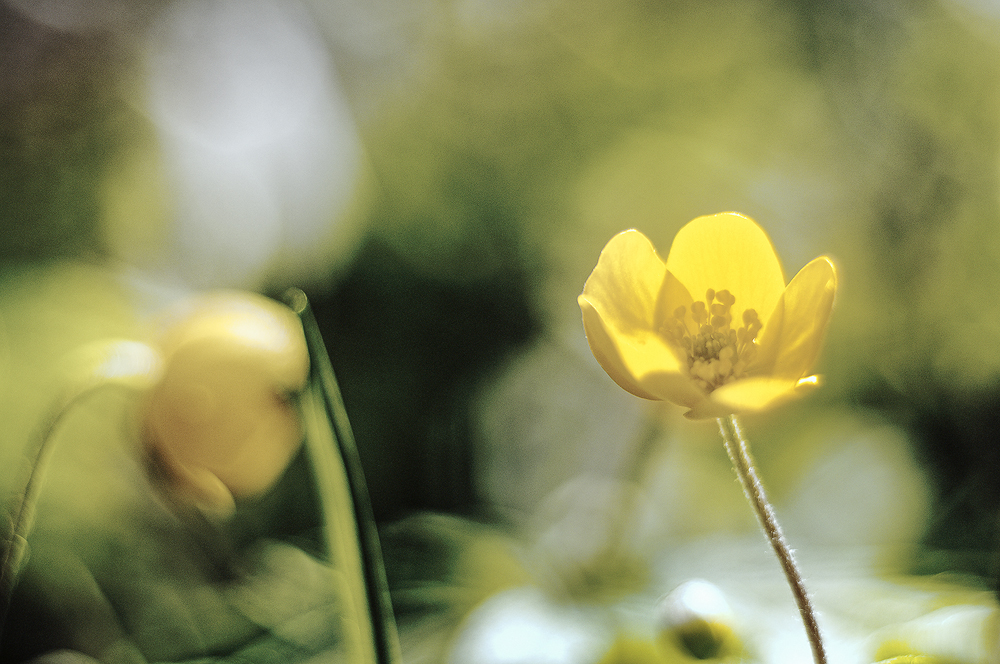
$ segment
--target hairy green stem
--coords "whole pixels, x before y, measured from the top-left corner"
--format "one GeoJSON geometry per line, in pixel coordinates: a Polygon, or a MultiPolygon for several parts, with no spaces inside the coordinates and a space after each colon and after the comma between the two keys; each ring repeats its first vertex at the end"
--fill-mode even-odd
{"type": "Polygon", "coordinates": [[[749,501],[754,508],[760,524],[780,563],[799,609],[812,650],[815,664],[826,664],[827,660],[815,611],[805,588],[803,579],[759,478],[746,440],[735,415],[717,419],[726,449],[749,501]]]}

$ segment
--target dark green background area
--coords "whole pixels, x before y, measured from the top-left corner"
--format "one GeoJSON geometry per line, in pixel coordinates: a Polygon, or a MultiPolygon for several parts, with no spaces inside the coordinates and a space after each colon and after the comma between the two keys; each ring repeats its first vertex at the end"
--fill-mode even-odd
{"type": "Polygon", "coordinates": [[[361,450],[377,520],[392,520],[418,509],[471,511],[479,501],[470,475],[474,461],[470,443],[473,429],[470,410],[484,379],[510,354],[536,335],[539,323],[526,294],[526,277],[513,269],[470,283],[458,283],[418,273],[402,256],[374,240],[363,245],[350,269],[328,294],[312,300],[361,450]]]}

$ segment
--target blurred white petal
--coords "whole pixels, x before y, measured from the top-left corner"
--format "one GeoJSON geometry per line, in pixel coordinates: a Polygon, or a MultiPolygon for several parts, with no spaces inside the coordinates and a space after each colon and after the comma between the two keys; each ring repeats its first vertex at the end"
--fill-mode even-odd
{"type": "Polygon", "coordinates": [[[469,616],[459,634],[449,659],[449,664],[591,664],[597,662],[610,644],[613,635],[609,625],[592,612],[569,604],[558,604],[536,588],[524,587],[503,592],[486,601],[469,616]]]}
{"type": "Polygon", "coordinates": [[[358,137],[323,39],[305,10],[295,2],[212,0],[205,2],[182,1],[172,4],[155,24],[148,57],[148,106],[159,137],[174,200],[175,228],[160,260],[181,282],[196,286],[254,286],[276,269],[291,281],[328,268],[335,226],[353,194],[361,155],[358,137]]]}

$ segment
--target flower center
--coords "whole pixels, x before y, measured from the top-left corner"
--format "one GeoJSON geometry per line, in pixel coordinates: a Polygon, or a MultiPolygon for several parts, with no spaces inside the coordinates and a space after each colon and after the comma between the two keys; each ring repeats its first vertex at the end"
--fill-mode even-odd
{"type": "Polygon", "coordinates": [[[742,314],[743,325],[736,329],[732,328],[732,308],[736,300],[728,290],[715,291],[708,288],[705,300],[693,302],[689,311],[683,306],[677,308],[663,326],[662,333],[675,348],[686,356],[690,377],[708,393],[726,383],[744,376],[757,353],[756,337],[763,326],[755,310],[746,308],[742,314]]]}

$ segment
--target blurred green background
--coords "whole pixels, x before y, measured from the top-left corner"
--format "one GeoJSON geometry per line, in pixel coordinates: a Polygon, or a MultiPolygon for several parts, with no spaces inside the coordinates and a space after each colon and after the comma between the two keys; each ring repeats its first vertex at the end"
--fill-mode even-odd
{"type": "MultiPolygon", "coordinates": [[[[233,286],[277,295],[294,284],[311,295],[358,440],[378,521],[385,526],[427,509],[518,527],[547,494],[580,473],[620,478],[651,419],[662,436],[714,442],[712,425],[681,422],[679,409],[653,410],[615,389],[588,355],[575,299],[606,241],[620,229],[639,228],[665,253],[677,228],[698,215],[734,209],[753,217],[769,232],[790,277],[814,255],[830,254],[840,267],[841,289],[820,368],[826,385],[804,404],[747,421],[767,480],[780,499],[834,440],[863,440],[872,426],[900,443],[919,469],[908,536],[918,544],[899,571],[972,573],[997,588],[1000,448],[1000,52],[1000,11],[979,0],[738,0],[707,2],[660,0],[383,0],[71,2],[4,1],[0,7],[0,408],[4,487],[13,487],[21,453],[43,410],[74,369],[66,358],[77,346],[112,335],[143,339],[151,314],[186,292],[233,286]]],[[[722,532],[745,519],[688,496],[674,532],[722,532]]],[[[711,447],[710,462],[726,478],[725,455],[711,447]]]]}

